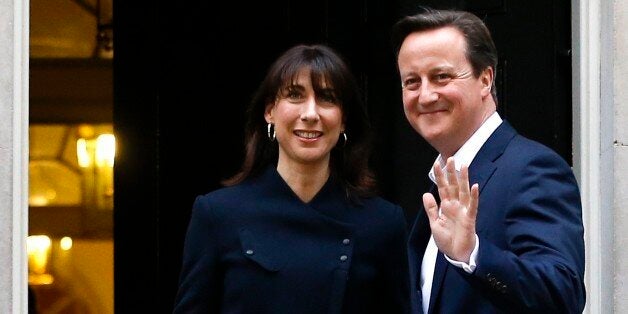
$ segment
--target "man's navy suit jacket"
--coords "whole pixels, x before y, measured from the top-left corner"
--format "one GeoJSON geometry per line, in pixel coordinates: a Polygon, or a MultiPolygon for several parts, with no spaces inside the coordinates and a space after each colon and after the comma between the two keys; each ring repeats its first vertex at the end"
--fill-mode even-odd
{"type": "MultiPolygon", "coordinates": [[[[584,268],[584,245],[580,195],[572,170],[564,160],[549,148],[519,135],[505,120],[481,148],[469,167],[470,184],[479,183],[480,195],[476,226],[479,243],[476,268],[472,275],[446,261],[439,251],[430,298],[429,313],[516,313],[523,312],[546,313],[581,313],[585,305],[584,268]]],[[[410,235],[408,243],[411,280],[411,294],[413,313],[422,313],[420,281],[421,262],[431,232],[425,211],[421,208],[410,235]]]]}

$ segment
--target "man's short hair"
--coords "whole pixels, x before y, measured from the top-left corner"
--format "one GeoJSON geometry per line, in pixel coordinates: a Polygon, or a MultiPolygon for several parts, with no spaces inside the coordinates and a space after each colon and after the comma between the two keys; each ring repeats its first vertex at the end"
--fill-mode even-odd
{"type": "MultiPolygon", "coordinates": [[[[395,54],[397,57],[402,44],[406,37],[412,33],[437,29],[448,27],[453,27],[462,33],[466,41],[466,56],[472,67],[474,76],[477,77],[488,67],[492,68],[495,76],[497,67],[497,50],[488,29],[482,20],[472,13],[464,11],[446,10],[438,10],[429,8],[425,8],[423,12],[413,15],[404,17],[395,24],[392,29],[392,43],[395,50],[395,54]]],[[[493,79],[491,93],[495,102],[497,102],[495,83],[495,79],[493,79]]]]}

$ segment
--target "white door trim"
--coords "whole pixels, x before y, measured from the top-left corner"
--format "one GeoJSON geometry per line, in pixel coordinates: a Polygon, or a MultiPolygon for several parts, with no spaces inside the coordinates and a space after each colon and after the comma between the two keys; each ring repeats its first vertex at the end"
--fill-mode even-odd
{"type": "Polygon", "coordinates": [[[572,33],[573,57],[572,61],[573,111],[573,151],[574,169],[581,189],[583,206],[583,217],[585,229],[585,258],[586,262],[585,275],[585,283],[587,291],[587,304],[584,313],[613,313],[613,230],[612,226],[613,206],[613,185],[614,181],[612,139],[613,130],[612,71],[612,1],[596,0],[572,0],[572,33]]]}
{"type": "Polygon", "coordinates": [[[29,134],[29,45],[30,28],[29,9],[30,0],[14,0],[14,15],[13,94],[13,180],[13,191],[12,195],[13,203],[13,248],[12,252],[13,260],[13,294],[12,298],[13,313],[28,313],[28,266],[26,250],[26,238],[28,234],[28,198],[29,190],[28,186],[29,134]]]}

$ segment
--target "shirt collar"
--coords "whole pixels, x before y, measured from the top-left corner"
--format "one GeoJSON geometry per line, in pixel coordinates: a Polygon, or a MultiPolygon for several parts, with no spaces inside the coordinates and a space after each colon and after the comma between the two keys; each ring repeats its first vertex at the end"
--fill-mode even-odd
{"type": "MultiPolygon", "coordinates": [[[[456,171],[460,171],[462,165],[470,165],[473,160],[480,149],[488,139],[493,132],[497,129],[502,122],[501,118],[497,112],[494,112],[480,127],[463,145],[453,156],[455,163],[456,171]]],[[[433,165],[428,174],[429,177],[432,182],[436,183],[433,165]]],[[[445,161],[440,154],[437,157],[435,162],[439,162],[441,166],[445,167],[445,161]]]]}

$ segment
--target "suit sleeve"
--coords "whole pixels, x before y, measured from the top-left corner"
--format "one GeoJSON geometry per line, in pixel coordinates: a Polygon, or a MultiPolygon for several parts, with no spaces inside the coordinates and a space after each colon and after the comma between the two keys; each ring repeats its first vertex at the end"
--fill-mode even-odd
{"type": "Polygon", "coordinates": [[[383,268],[385,272],[383,280],[385,285],[382,288],[382,293],[385,297],[385,301],[382,305],[382,313],[409,313],[410,309],[409,288],[409,271],[407,253],[407,225],[403,211],[400,206],[396,206],[394,214],[394,225],[391,226],[392,234],[391,241],[385,257],[384,256],[385,264],[383,268]]]}
{"type": "Polygon", "coordinates": [[[173,313],[217,313],[220,306],[220,274],[218,270],[218,249],[215,225],[211,210],[206,199],[200,195],[195,201],[185,240],[182,266],[177,294],[173,313]]]}
{"type": "Polygon", "coordinates": [[[510,177],[513,181],[503,190],[505,199],[501,204],[504,208],[495,208],[495,211],[503,211],[504,238],[500,245],[495,244],[498,240],[480,237],[477,269],[473,275],[476,279],[475,283],[503,308],[524,312],[551,313],[582,313],[585,304],[584,271],[584,252],[583,229],[580,196],[574,176],[568,165],[555,154],[545,153],[536,156],[524,164],[519,171],[520,175],[510,177]]]}

